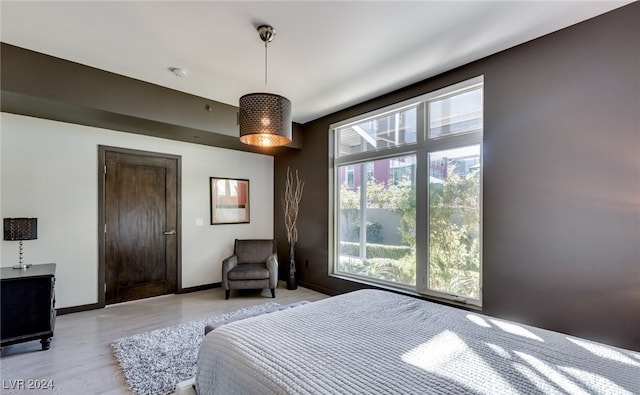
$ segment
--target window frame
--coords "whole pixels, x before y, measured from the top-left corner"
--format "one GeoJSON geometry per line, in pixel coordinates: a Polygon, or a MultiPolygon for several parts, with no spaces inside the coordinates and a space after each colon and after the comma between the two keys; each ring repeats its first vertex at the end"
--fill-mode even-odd
{"type": "Polygon", "coordinates": [[[329,125],[329,276],[428,297],[473,308],[481,308],[483,291],[482,267],[483,181],[484,92],[484,76],[480,75],[404,101],[329,125]],[[338,171],[341,166],[352,166],[388,158],[400,157],[407,155],[416,155],[416,201],[425,203],[416,205],[416,283],[415,288],[392,282],[377,280],[364,276],[336,271],[340,252],[338,227],[340,213],[338,209],[340,188],[338,171]],[[429,246],[428,233],[429,188],[428,159],[430,153],[479,144],[480,150],[479,231],[480,242],[479,251],[479,295],[477,299],[447,293],[428,288],[428,272],[429,268],[428,255],[429,246]],[[412,107],[416,107],[416,143],[406,143],[389,148],[383,148],[349,154],[340,154],[340,142],[339,129],[387,115],[397,113],[412,107]],[[448,135],[429,138],[429,102],[444,99],[479,88],[482,89],[482,120],[480,129],[448,135]]]}

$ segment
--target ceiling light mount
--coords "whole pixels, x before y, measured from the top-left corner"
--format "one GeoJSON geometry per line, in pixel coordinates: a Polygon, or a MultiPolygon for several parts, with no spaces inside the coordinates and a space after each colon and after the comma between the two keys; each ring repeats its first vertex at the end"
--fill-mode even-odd
{"type": "MultiPolygon", "coordinates": [[[[239,118],[240,140],[244,144],[266,147],[282,146],[291,143],[292,130],[291,109],[291,102],[283,96],[267,93],[250,93],[242,96],[239,101],[239,118]]],[[[276,33],[275,29],[269,25],[259,25],[257,29],[260,38],[265,44],[265,92],[267,85],[267,44],[273,40],[276,33]]]]}
{"type": "Polygon", "coordinates": [[[257,27],[257,30],[261,39],[265,44],[272,41],[276,33],[276,31],[272,26],[268,25],[261,25],[257,27]]]}

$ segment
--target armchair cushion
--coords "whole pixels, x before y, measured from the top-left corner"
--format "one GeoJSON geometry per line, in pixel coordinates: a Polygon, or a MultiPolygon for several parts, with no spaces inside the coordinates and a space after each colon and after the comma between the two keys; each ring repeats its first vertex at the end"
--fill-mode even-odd
{"type": "Polygon", "coordinates": [[[263,263],[246,263],[244,264],[239,264],[229,271],[227,275],[228,279],[233,281],[240,280],[256,280],[267,279],[270,277],[270,273],[265,264],[263,263]]]}

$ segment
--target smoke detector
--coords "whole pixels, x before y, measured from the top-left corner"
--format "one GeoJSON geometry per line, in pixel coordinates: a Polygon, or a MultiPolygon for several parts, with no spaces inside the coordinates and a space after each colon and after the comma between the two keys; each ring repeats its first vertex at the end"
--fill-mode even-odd
{"type": "Polygon", "coordinates": [[[184,77],[187,75],[187,71],[181,68],[175,67],[170,67],[169,70],[170,71],[176,76],[179,77],[184,77]]]}

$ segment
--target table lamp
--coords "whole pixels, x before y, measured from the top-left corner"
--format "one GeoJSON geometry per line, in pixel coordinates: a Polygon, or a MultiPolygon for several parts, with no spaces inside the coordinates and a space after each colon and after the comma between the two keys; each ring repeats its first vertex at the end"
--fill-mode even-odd
{"type": "Polygon", "coordinates": [[[4,240],[19,241],[19,264],[12,266],[15,269],[26,269],[32,265],[30,264],[23,264],[23,240],[32,240],[37,239],[37,218],[4,218],[4,240]]]}

